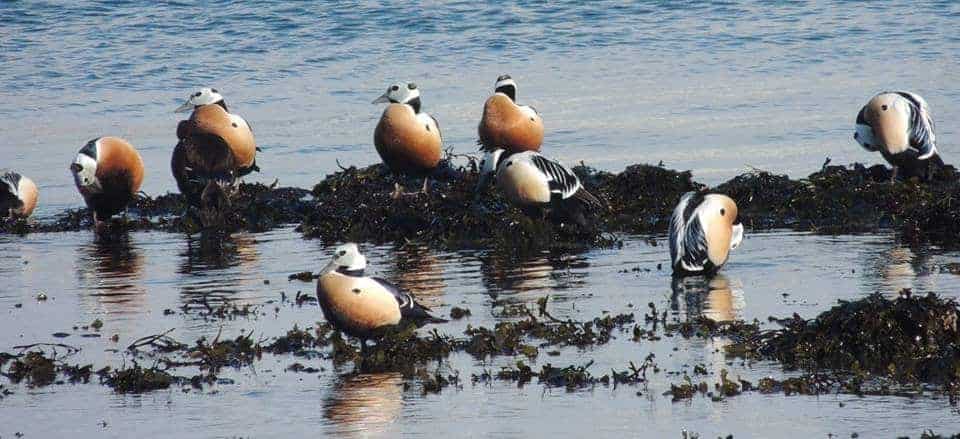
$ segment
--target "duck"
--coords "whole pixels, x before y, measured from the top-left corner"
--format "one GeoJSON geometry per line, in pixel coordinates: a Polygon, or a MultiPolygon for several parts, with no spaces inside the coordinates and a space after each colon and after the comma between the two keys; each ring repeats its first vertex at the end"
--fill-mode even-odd
{"type": "Polygon", "coordinates": [[[587,226],[586,213],[604,208],[605,204],[585,189],[580,180],[571,169],[534,151],[512,153],[502,148],[498,148],[486,154],[481,164],[481,172],[476,189],[478,192],[485,188],[491,178],[496,179],[496,184],[510,203],[516,206],[529,216],[542,218],[547,214],[561,223],[570,220],[582,226],[587,226]]]}
{"type": "Polygon", "coordinates": [[[118,137],[105,136],[91,140],[82,147],[70,167],[76,185],[88,208],[92,211],[95,225],[99,230],[103,224],[103,221],[124,210],[139,192],[144,176],[144,166],[141,156],[129,142],[118,137]]]}
{"type": "Polygon", "coordinates": [[[494,94],[488,98],[484,105],[483,115],[478,127],[479,142],[482,151],[492,151],[498,148],[502,148],[515,153],[527,151],[540,151],[544,135],[544,128],[542,118],[535,108],[531,106],[517,104],[517,83],[508,73],[498,77],[494,89],[494,94]]]}
{"type": "MultiPolygon", "coordinates": [[[[376,149],[384,164],[396,175],[408,175],[425,178],[421,193],[426,193],[429,175],[438,167],[442,157],[442,134],[437,119],[420,109],[422,105],[420,90],[416,84],[399,82],[390,85],[384,93],[372,102],[373,104],[388,103],[374,131],[374,142],[376,149]]],[[[394,198],[399,195],[399,183],[395,187],[394,198]]]]}
{"type": "Polygon", "coordinates": [[[208,198],[221,198],[219,192],[231,193],[239,178],[259,170],[256,161],[257,146],[250,125],[240,116],[229,112],[223,96],[215,89],[205,87],[190,95],[184,104],[177,108],[175,112],[193,111],[189,118],[180,122],[177,128],[178,143],[174,149],[171,161],[171,169],[180,191],[192,206],[201,206],[205,191],[209,194],[208,198]]]}
{"type": "Polygon", "coordinates": [[[739,223],[737,203],[731,198],[722,194],[706,194],[690,190],[682,196],[672,215],[668,230],[672,266],[674,275],[679,276],[702,274],[711,275],[715,273],[727,262],[730,252],[741,244],[743,237],[743,225],[739,223]]]}
{"type": "Polygon", "coordinates": [[[929,179],[944,163],[937,150],[934,124],[928,104],[920,95],[906,91],[885,91],[874,96],[860,110],[856,118],[854,138],[866,151],[879,152],[893,167],[892,182],[899,175],[907,179],[916,177],[922,181],[929,179]]]}
{"type": "Polygon", "coordinates": [[[0,169],[0,218],[28,218],[32,213],[37,205],[38,197],[38,189],[35,183],[31,179],[24,176],[17,172],[7,169],[0,169]]]}
{"type": "Polygon", "coordinates": [[[335,328],[349,335],[361,339],[361,351],[365,351],[367,340],[380,338],[385,331],[393,327],[414,324],[418,327],[432,323],[444,323],[448,320],[433,316],[428,308],[418,303],[410,293],[401,290],[389,281],[376,277],[364,276],[367,262],[355,243],[347,243],[336,247],[330,262],[321,271],[317,283],[317,298],[324,316],[335,328]]]}

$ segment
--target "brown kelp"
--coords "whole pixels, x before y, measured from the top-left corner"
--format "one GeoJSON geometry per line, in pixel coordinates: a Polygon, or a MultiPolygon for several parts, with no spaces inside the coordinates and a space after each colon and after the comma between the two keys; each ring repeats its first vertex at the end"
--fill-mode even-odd
{"type": "MultiPolygon", "coordinates": [[[[310,190],[243,183],[231,201],[229,211],[217,216],[219,223],[211,226],[186,205],[184,198],[177,193],[138,199],[123,217],[113,219],[112,227],[127,230],[151,229],[193,233],[204,231],[267,230],[285,224],[297,224],[305,237],[328,241],[405,242],[412,241],[443,248],[502,247],[513,250],[536,249],[579,249],[617,244],[615,233],[662,233],[667,229],[670,213],[683,193],[693,190],[709,190],[729,195],[738,202],[741,220],[752,229],[785,228],[833,233],[895,229],[911,242],[930,241],[947,244],[960,238],[960,203],[955,202],[960,192],[960,177],[951,165],[940,169],[928,183],[911,180],[891,181],[891,170],[881,165],[824,166],[818,171],[800,180],[755,169],[712,188],[693,180],[692,174],[651,165],[631,165],[619,173],[601,172],[583,165],[573,168],[588,190],[604,199],[607,208],[594,212],[589,227],[555,223],[539,218],[529,218],[508,204],[495,189],[475,190],[478,177],[475,161],[456,167],[449,156],[429,181],[428,190],[393,196],[395,182],[406,188],[419,188],[423,180],[394,176],[381,164],[344,168],[324,178],[310,190]]],[[[8,233],[79,230],[90,227],[90,216],[85,209],[71,209],[47,221],[8,221],[0,225],[0,231],[8,233]]]]}

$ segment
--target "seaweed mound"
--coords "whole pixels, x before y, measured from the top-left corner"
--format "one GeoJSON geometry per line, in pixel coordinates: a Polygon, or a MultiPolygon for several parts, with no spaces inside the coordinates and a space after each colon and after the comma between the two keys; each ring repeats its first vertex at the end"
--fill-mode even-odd
{"type": "Polygon", "coordinates": [[[787,368],[842,371],[860,375],[871,374],[888,378],[901,383],[932,383],[954,388],[960,383],[960,333],[958,329],[958,304],[951,299],[943,299],[932,293],[918,298],[905,289],[898,299],[890,300],[877,293],[853,302],[840,301],[840,304],[808,321],[797,317],[778,321],[785,327],[778,330],[765,332],[742,345],[731,347],[731,351],[745,350],[762,358],[778,360],[787,368]]]}
{"type": "Polygon", "coordinates": [[[479,174],[475,168],[452,168],[448,163],[430,178],[428,191],[395,195],[395,182],[405,189],[422,187],[423,179],[393,176],[385,165],[379,164],[360,169],[352,167],[328,176],[313,188],[314,208],[304,219],[299,229],[306,237],[323,239],[328,242],[348,241],[403,242],[413,240],[447,248],[457,248],[486,246],[535,249],[568,247],[582,248],[613,243],[598,228],[586,229],[570,224],[558,224],[529,218],[510,206],[495,191],[475,192],[479,174]]]}
{"type": "MultiPolygon", "coordinates": [[[[449,155],[429,179],[426,192],[417,190],[425,183],[423,179],[393,175],[383,164],[345,168],[326,177],[310,191],[298,188],[276,188],[259,184],[242,184],[222,212],[199,212],[188,208],[182,195],[172,194],[138,199],[123,217],[113,219],[112,229],[121,231],[149,229],[191,233],[201,232],[264,231],[286,224],[298,224],[303,236],[331,242],[354,241],[381,243],[417,241],[428,246],[453,249],[472,248],[505,248],[513,251],[578,250],[619,244],[615,233],[662,233],[667,230],[671,213],[684,192],[708,190],[729,195],[738,202],[740,220],[752,229],[787,228],[825,233],[867,232],[894,228],[909,242],[955,243],[960,236],[960,175],[952,165],[938,169],[929,181],[892,180],[892,170],[882,165],[829,166],[829,159],[820,170],[800,180],[757,170],[736,177],[711,189],[693,180],[691,172],[640,164],[630,166],[618,174],[600,171],[581,165],[573,168],[587,190],[603,199],[607,208],[594,211],[587,226],[550,221],[545,218],[531,218],[506,202],[497,190],[475,190],[479,175],[475,160],[455,168],[449,155]]],[[[0,233],[24,234],[35,231],[74,231],[93,227],[87,209],[70,209],[48,222],[5,220],[0,223],[0,233]]]]}
{"type": "Polygon", "coordinates": [[[821,170],[800,181],[791,180],[786,176],[779,176],[760,171],[739,176],[716,187],[715,191],[727,194],[737,200],[741,221],[753,228],[785,227],[831,233],[874,231],[880,229],[896,228],[910,241],[931,240],[944,241],[960,236],[960,205],[954,202],[960,191],[960,179],[954,167],[946,166],[938,171],[930,181],[922,183],[916,180],[891,181],[891,170],[882,165],[867,167],[857,163],[849,167],[825,165],[821,170]]]}

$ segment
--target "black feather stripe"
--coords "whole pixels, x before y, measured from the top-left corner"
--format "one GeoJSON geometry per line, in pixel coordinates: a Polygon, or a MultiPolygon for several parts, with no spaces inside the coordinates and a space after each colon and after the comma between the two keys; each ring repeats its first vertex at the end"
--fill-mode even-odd
{"type": "Polygon", "coordinates": [[[856,120],[856,124],[861,125],[870,125],[866,122],[865,118],[865,114],[866,106],[865,106],[863,107],[862,107],[857,116],[856,120]]]}
{"type": "MultiPolygon", "coordinates": [[[[705,268],[705,265],[709,262],[707,252],[707,245],[704,231],[698,217],[694,216],[693,218],[688,218],[684,236],[683,246],[683,253],[681,257],[682,262],[692,269],[695,268],[705,268]]],[[[693,204],[693,199],[690,203],[693,204]]]]}
{"type": "MultiPolygon", "coordinates": [[[[911,127],[910,146],[920,149],[922,154],[928,152],[930,148],[930,133],[928,129],[927,121],[924,120],[922,103],[918,100],[911,93],[903,92],[894,92],[906,99],[910,104],[911,115],[910,120],[911,127]]],[[[932,126],[928,128],[932,129],[932,126]]]]}
{"type": "Polygon", "coordinates": [[[582,187],[578,178],[573,172],[556,162],[547,159],[538,155],[534,155],[531,160],[536,168],[548,177],[548,181],[550,184],[551,191],[559,191],[564,199],[571,197],[582,187]]]}
{"type": "Polygon", "coordinates": [[[96,142],[101,138],[95,138],[84,145],[79,152],[79,154],[87,155],[89,157],[95,160],[98,159],[97,155],[96,142]]]}

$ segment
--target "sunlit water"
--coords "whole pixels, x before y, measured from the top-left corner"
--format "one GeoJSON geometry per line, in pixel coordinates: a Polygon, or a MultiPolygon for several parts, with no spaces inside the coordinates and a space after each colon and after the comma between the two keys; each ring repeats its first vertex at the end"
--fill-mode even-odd
{"type": "MultiPolygon", "coordinates": [[[[426,436],[439,432],[506,437],[638,433],[656,437],[678,437],[682,427],[711,437],[733,433],[737,437],[824,437],[828,433],[868,437],[916,434],[924,428],[955,426],[956,413],[945,400],[932,397],[795,396],[746,394],[715,403],[701,396],[677,404],[661,394],[682,379],[667,372],[692,371],[693,365],[705,364],[714,383],[722,368],[753,382],[764,376],[784,377],[778,365],[765,363],[747,365],[726,359],[717,350],[727,341],[673,338],[635,343],[626,332],[608,344],[590,349],[563,348],[555,358],[542,352],[535,364],[578,365],[593,361],[590,371],[597,376],[641,362],[652,351],[661,370],[647,386],[598,387],[571,393],[531,383],[520,389],[512,382],[471,385],[469,376],[515,363],[510,356],[482,362],[458,353],[442,364],[443,372],[459,371],[464,387],[423,396],[416,386],[404,391],[402,378],[393,374],[355,376],[352,365],[336,367],[328,360],[266,355],[249,368],[226,369],[219,375],[236,381],[185,393],[178,387],[137,396],[113,394],[108,387],[95,385],[57,385],[36,389],[14,385],[15,394],[0,401],[4,421],[0,436],[22,431],[30,437],[55,437],[72,434],[211,436],[267,437],[341,433],[426,436]],[[285,372],[294,361],[322,369],[316,374],[285,372]]],[[[635,312],[640,321],[650,302],[678,317],[700,313],[718,320],[741,319],[766,321],[767,316],[815,316],[843,299],[852,299],[877,291],[893,296],[902,288],[941,291],[955,298],[960,278],[944,269],[959,254],[936,249],[910,250],[886,235],[831,237],[779,231],[749,236],[722,274],[706,288],[692,280],[672,290],[670,273],[656,266],[668,263],[663,239],[628,239],[623,249],[591,251],[580,255],[538,255],[517,259],[490,251],[444,253],[425,249],[363,246],[373,271],[415,292],[441,316],[455,306],[471,309],[473,316],[436,327],[442,332],[460,337],[467,324],[494,326],[493,300],[531,304],[549,294],[551,312],[561,318],[588,319],[609,313],[635,312]]],[[[29,342],[63,342],[83,349],[67,361],[119,366],[132,361],[120,351],[137,338],[175,328],[171,335],[186,343],[203,336],[233,337],[252,330],[258,339],[279,336],[296,324],[306,327],[324,319],[316,306],[280,304],[281,297],[314,292],[315,284],[286,280],[289,273],[319,269],[330,249],[286,229],[258,235],[236,235],[215,252],[177,234],[135,233],[122,243],[101,244],[89,232],[0,238],[0,272],[5,280],[0,302],[4,317],[0,345],[5,350],[29,342]],[[197,309],[203,301],[262,305],[264,314],[254,319],[204,320],[197,309]],[[100,318],[104,323],[100,338],[83,338],[93,330],[73,329],[100,318]],[[34,298],[41,290],[50,298],[42,303],[34,298]],[[72,334],[62,339],[52,337],[56,331],[72,334]]]]}
{"type": "MultiPolygon", "coordinates": [[[[692,171],[697,179],[715,184],[753,167],[802,176],[819,168],[827,156],[840,163],[881,159],[860,149],[851,138],[855,112],[875,91],[906,88],[924,95],[932,107],[945,160],[953,162],[960,79],[960,2],[812,3],[530,3],[524,6],[471,2],[432,4],[223,2],[204,8],[177,2],[0,2],[0,163],[34,178],[41,188],[40,218],[80,205],[66,166],[87,139],[106,134],[125,136],[141,150],[148,167],[144,188],[151,195],[175,189],[168,165],[179,117],[172,112],[194,88],[208,84],[223,91],[232,109],[248,118],[263,149],[254,180],[309,187],[341,164],[362,166],[376,161],[371,132],[382,109],[369,103],[393,80],[416,81],[423,90],[424,108],[440,120],[446,144],[459,153],[473,153],[481,107],[497,75],[509,72],[520,82],[520,101],[536,106],[546,121],[545,154],[617,172],[630,163],[649,162],[692,171]]],[[[569,393],[531,383],[520,390],[511,383],[470,385],[469,375],[513,363],[512,357],[481,364],[466,355],[455,355],[442,367],[460,372],[465,386],[425,397],[394,375],[356,376],[321,359],[308,361],[320,374],[294,374],[283,370],[299,358],[267,356],[252,367],[223,373],[237,382],[185,393],[178,388],[126,397],[99,385],[14,386],[15,394],[0,400],[0,436],[54,437],[71,436],[283,437],[328,434],[499,437],[615,435],[677,437],[683,427],[707,437],[793,437],[918,435],[923,428],[958,430],[955,411],[935,398],[743,395],[716,404],[701,396],[678,404],[661,395],[678,377],[656,374],[647,388],[604,388],[569,393]]],[[[671,289],[666,248],[631,238],[622,249],[518,259],[485,251],[442,253],[424,249],[364,246],[374,270],[410,289],[443,316],[455,305],[471,309],[473,316],[438,328],[458,336],[467,325],[493,325],[492,299],[529,303],[549,294],[555,315],[586,320],[606,311],[643,313],[649,301],[680,316],[699,313],[718,319],[818,314],[837,302],[878,291],[891,295],[903,287],[955,295],[960,279],[942,269],[959,255],[932,248],[908,249],[886,235],[828,237],[784,232],[749,235],[721,276],[708,286],[686,283],[671,289]]],[[[167,331],[182,341],[250,331],[268,338],[323,319],[316,307],[279,304],[281,294],[312,293],[314,285],[286,279],[289,273],[319,268],[329,250],[287,229],[261,234],[239,234],[218,247],[171,233],[135,233],[117,242],[98,242],[90,232],[0,237],[0,351],[33,342],[63,342],[83,348],[71,361],[119,366],[130,360],[117,352],[141,336],[167,331]],[[264,306],[258,319],[209,320],[180,312],[226,301],[264,306]],[[98,318],[104,321],[101,338],[84,338],[81,327],[98,318]]],[[[559,365],[593,363],[595,376],[655,353],[663,371],[691,370],[693,364],[709,364],[712,382],[722,367],[748,379],[783,375],[776,365],[728,363],[716,350],[724,341],[669,339],[635,344],[625,334],[606,346],[537,359],[559,365]]]]}
{"type": "Polygon", "coordinates": [[[351,3],[223,2],[204,8],[178,2],[5,2],[0,7],[0,121],[2,166],[15,167],[39,182],[44,215],[80,204],[66,168],[75,153],[89,138],[110,134],[124,136],[140,149],[149,167],[143,188],[152,195],[174,189],[168,163],[180,114],[171,113],[194,88],[210,84],[223,92],[232,109],[249,120],[264,151],[256,179],[309,188],[340,163],[360,166],[377,161],[371,135],[382,108],[370,104],[392,81],[416,81],[423,91],[424,108],[439,119],[446,144],[459,153],[474,152],[482,106],[498,74],[511,73],[520,83],[519,99],[542,112],[546,125],[545,154],[618,172],[627,163],[649,162],[692,171],[702,181],[717,183],[754,167],[803,176],[819,168],[827,156],[840,163],[881,160],[854,144],[852,127],[857,111],[876,91],[902,87],[924,95],[932,107],[945,160],[951,163],[960,113],[960,34],[956,33],[960,2],[891,2],[864,4],[843,2],[735,3],[637,2],[536,2],[521,6],[497,2],[351,3]]]}

